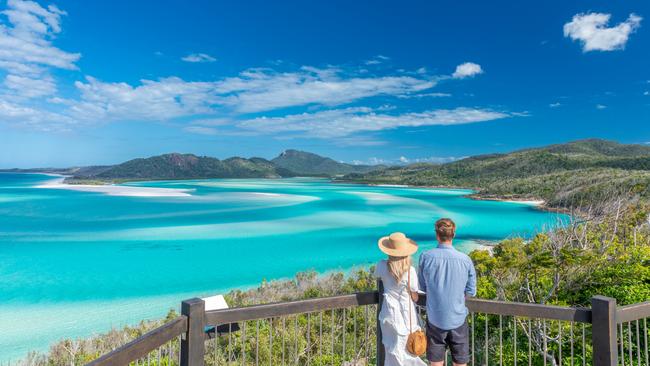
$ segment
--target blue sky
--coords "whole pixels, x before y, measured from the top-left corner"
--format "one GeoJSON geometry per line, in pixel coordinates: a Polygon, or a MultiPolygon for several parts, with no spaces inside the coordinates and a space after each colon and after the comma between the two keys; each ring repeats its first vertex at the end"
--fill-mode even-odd
{"type": "Polygon", "coordinates": [[[349,162],[441,161],[481,153],[496,152],[598,136],[628,143],[650,143],[650,3],[645,1],[547,1],[543,2],[465,1],[306,1],[284,2],[254,1],[79,1],[63,0],[31,2],[13,0],[0,2],[0,168],[106,164],[169,152],[186,152],[223,158],[235,155],[271,158],[287,148],[303,149],[349,162]]]}

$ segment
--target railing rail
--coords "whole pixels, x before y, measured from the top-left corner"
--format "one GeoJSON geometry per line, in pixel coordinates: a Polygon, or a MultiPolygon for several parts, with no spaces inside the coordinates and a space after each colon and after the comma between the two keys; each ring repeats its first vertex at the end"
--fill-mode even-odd
{"type": "Polygon", "coordinates": [[[284,316],[336,309],[341,309],[349,307],[378,304],[378,291],[371,291],[352,294],[311,299],[287,302],[273,303],[243,307],[218,310],[206,311],[205,316],[207,324],[222,324],[284,316]]]}
{"type": "Polygon", "coordinates": [[[623,306],[618,308],[616,314],[616,319],[617,323],[623,323],[642,319],[650,317],[650,301],[646,301],[646,302],[623,306]]]}
{"type": "Polygon", "coordinates": [[[148,355],[153,351],[177,337],[187,332],[188,320],[186,316],[181,315],[167,323],[114,350],[87,364],[89,366],[104,366],[127,365],[148,355]]]}
{"type": "MultiPolygon", "coordinates": [[[[474,345],[474,335],[482,337],[486,347],[477,350],[477,355],[482,355],[487,363],[488,353],[498,352],[498,364],[503,362],[503,334],[514,337],[514,358],[511,362],[517,363],[517,347],[526,348],[525,339],[517,341],[517,334],[527,336],[529,358],[531,353],[531,336],[538,342],[537,346],[544,364],[549,360],[556,362],[554,357],[559,356],[559,364],[562,364],[563,351],[570,355],[572,366],[574,357],[574,340],[582,345],[582,353],[576,351],[575,358],[581,357],[582,365],[591,363],[595,366],[616,366],[620,357],[625,361],[627,350],[631,361],[632,352],[636,352],[639,366],[645,355],[645,364],[649,366],[647,359],[646,318],[650,317],[650,301],[616,308],[615,299],[597,296],[592,299],[592,308],[585,308],[477,299],[467,299],[467,306],[471,313],[472,335],[472,349],[474,345]],[[488,334],[488,323],[498,327],[498,346],[488,346],[488,335],[493,342],[496,335],[492,331],[488,334]],[[632,337],[634,332],[630,327],[630,322],[636,322],[636,348],[630,338],[628,348],[623,348],[627,338],[632,337]],[[592,359],[586,362],[585,341],[590,341],[592,359]],[[475,314],[486,326],[475,330],[475,314]],[[574,329],[574,323],[582,323],[581,337],[578,329],[574,329]],[[627,322],[628,332],[624,333],[623,326],[627,322]],[[640,325],[645,329],[639,334],[640,325]],[[503,324],[509,325],[508,329],[503,328],[503,324]],[[620,338],[616,334],[620,328],[620,338]],[[556,324],[553,332],[550,327],[556,324]],[[585,334],[585,325],[589,331],[585,334]]],[[[316,321],[309,314],[320,314],[319,329],[322,337],[322,311],[333,311],[343,311],[343,319],[347,309],[363,306],[374,306],[378,315],[381,308],[381,283],[376,291],[295,301],[265,304],[218,310],[205,311],[202,299],[192,299],[183,302],[181,316],[88,364],[93,366],[126,365],[143,357],[153,350],[180,335],[180,366],[203,366],[206,340],[205,326],[242,323],[245,332],[246,322],[252,322],[258,329],[260,323],[271,328],[274,320],[293,316],[297,326],[298,316],[305,316],[307,328],[316,321]]],[[[381,341],[381,330],[377,322],[376,333],[376,365],[383,364],[384,351],[381,341]]],[[[424,306],[427,297],[421,296],[417,305],[424,306]]],[[[271,337],[276,331],[270,328],[265,330],[271,337]]],[[[345,354],[345,336],[343,337],[343,351],[345,354]]],[[[364,352],[368,354],[368,343],[364,352]]],[[[268,339],[273,347],[273,339],[268,339]]],[[[316,349],[321,352],[321,346],[316,349]]]]}

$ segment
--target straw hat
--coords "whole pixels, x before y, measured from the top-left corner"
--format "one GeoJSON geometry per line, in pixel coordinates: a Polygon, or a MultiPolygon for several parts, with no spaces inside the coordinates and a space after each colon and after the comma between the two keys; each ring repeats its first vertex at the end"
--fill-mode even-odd
{"type": "Polygon", "coordinates": [[[390,256],[399,257],[407,256],[415,253],[418,249],[418,244],[414,241],[406,237],[404,233],[398,232],[394,232],[390,236],[382,237],[378,242],[378,246],[381,251],[390,256]]]}

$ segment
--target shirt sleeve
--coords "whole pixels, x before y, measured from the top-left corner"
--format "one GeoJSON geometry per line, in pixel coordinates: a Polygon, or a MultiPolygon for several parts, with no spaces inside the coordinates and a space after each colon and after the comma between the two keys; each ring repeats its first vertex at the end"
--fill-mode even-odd
{"type": "Polygon", "coordinates": [[[475,268],[471,260],[469,262],[469,272],[468,279],[465,290],[465,293],[470,296],[475,296],[476,294],[476,273],[475,268]]]}
{"type": "Polygon", "coordinates": [[[424,276],[424,271],[423,260],[424,256],[422,254],[420,257],[418,269],[418,274],[417,279],[418,277],[418,283],[420,291],[425,292],[426,292],[426,280],[424,276]]]}
{"type": "Polygon", "coordinates": [[[419,289],[419,285],[418,276],[414,267],[410,267],[411,285],[410,290],[413,292],[417,292],[419,289]]]}

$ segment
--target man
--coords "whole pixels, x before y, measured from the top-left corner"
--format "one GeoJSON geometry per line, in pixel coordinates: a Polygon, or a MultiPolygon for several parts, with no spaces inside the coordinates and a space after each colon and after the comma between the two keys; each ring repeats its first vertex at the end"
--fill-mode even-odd
{"type": "Polygon", "coordinates": [[[442,218],[435,223],[436,236],[438,243],[438,247],[422,253],[419,264],[419,279],[420,289],[426,293],[426,301],[428,322],[426,331],[427,335],[427,358],[432,366],[443,366],[447,346],[450,349],[454,366],[465,366],[470,360],[469,341],[469,330],[466,318],[468,313],[465,303],[465,296],[475,296],[476,290],[476,275],[474,266],[469,256],[456,250],[452,245],[456,229],[455,223],[450,218],[442,218]]]}

